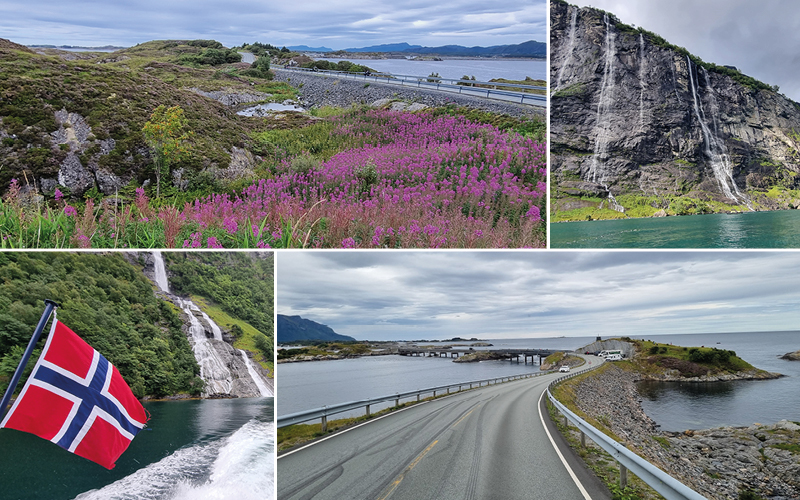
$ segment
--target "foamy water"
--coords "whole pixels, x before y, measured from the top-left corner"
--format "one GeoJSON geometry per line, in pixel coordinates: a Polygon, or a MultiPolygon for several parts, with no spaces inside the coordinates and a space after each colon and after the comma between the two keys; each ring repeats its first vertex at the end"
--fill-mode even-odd
{"type": "Polygon", "coordinates": [[[97,490],[92,490],[76,496],[79,500],[134,499],[150,499],[198,500],[232,498],[239,500],[268,500],[274,498],[274,460],[275,428],[273,422],[262,422],[252,419],[229,436],[179,449],[161,460],[145,467],[124,478],[97,490]]]}

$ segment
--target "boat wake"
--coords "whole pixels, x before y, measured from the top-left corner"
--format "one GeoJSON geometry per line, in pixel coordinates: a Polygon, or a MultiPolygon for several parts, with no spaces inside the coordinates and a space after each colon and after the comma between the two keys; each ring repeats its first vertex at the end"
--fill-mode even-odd
{"type": "Polygon", "coordinates": [[[275,430],[274,423],[251,420],[229,436],[213,441],[181,448],[165,458],[103,488],[86,492],[78,496],[75,500],[136,499],[161,500],[207,500],[229,498],[240,500],[269,500],[274,498],[274,458],[275,430]]]}

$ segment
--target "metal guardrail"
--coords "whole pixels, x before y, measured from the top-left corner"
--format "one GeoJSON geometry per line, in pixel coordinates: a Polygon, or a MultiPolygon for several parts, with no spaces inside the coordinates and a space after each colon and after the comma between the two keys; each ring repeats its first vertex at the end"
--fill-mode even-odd
{"type": "Polygon", "coordinates": [[[546,95],[535,94],[506,90],[502,88],[519,88],[533,90],[546,90],[546,87],[517,84],[509,84],[498,82],[485,82],[472,80],[448,79],[439,77],[392,74],[384,73],[352,73],[335,70],[315,70],[307,68],[280,66],[282,70],[334,76],[365,81],[372,81],[397,85],[446,91],[466,95],[493,98],[499,98],[506,101],[511,101],[508,97],[514,98],[513,103],[544,105],[547,99],[546,95]],[[478,87],[474,85],[487,85],[495,88],[478,87]]]}
{"type": "Polygon", "coordinates": [[[302,411],[278,417],[277,422],[278,428],[318,419],[322,420],[323,432],[327,426],[327,417],[333,415],[360,408],[366,407],[366,416],[370,416],[370,406],[376,404],[394,400],[395,406],[399,406],[401,400],[416,396],[418,402],[422,395],[430,393],[435,397],[437,392],[445,391],[449,394],[451,389],[457,387],[460,392],[465,385],[471,389],[475,386],[491,385],[507,381],[540,376],[548,372],[541,372],[499,377],[488,379],[458,383],[410,391],[368,399],[354,401],[302,411]]]}
{"type": "Polygon", "coordinates": [[[547,391],[548,398],[565,417],[577,427],[581,432],[587,436],[619,463],[633,473],[652,488],[668,500],[707,500],[705,497],[680,482],[633,452],[586,422],[557,400],[550,392],[550,388],[562,381],[594,369],[601,365],[566,376],[560,377],[549,384],[547,391]]]}

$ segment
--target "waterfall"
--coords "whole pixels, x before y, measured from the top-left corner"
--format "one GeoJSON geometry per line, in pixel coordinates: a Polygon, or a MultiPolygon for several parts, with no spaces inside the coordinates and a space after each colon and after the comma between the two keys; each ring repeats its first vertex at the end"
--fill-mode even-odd
{"type": "Polygon", "coordinates": [[[639,37],[640,47],[640,66],[639,70],[640,92],[640,104],[639,109],[640,129],[644,130],[644,109],[643,100],[645,91],[646,63],[645,55],[644,38],[641,32],[639,37]]]}
{"type": "Polygon", "coordinates": [[[595,129],[595,142],[593,155],[588,174],[589,179],[593,182],[603,184],[609,194],[608,199],[610,208],[623,213],[624,208],[619,205],[605,182],[605,174],[602,163],[607,155],[608,145],[610,137],[610,125],[611,109],[614,103],[613,93],[614,87],[614,59],[616,55],[615,42],[615,37],[611,29],[608,13],[604,15],[604,21],[606,25],[604,69],[597,109],[595,129]]]}
{"type": "Polygon", "coordinates": [[[169,285],[163,258],[160,251],[153,251],[154,263],[154,278],[157,285],[160,290],[166,293],[169,293],[169,285]]]}
{"type": "MultiPolygon", "coordinates": [[[[697,119],[700,124],[704,139],[704,152],[710,161],[714,175],[723,194],[728,198],[737,202],[743,201],[752,210],[748,198],[739,191],[733,176],[733,170],[725,144],[717,135],[713,134],[707,124],[702,102],[698,99],[696,86],[693,75],[691,59],[687,55],[687,67],[689,74],[693,100],[693,108],[697,119]]],[[[717,128],[713,105],[711,111],[715,127],[717,128]]],[[[712,95],[714,90],[710,87],[710,82],[707,78],[707,87],[712,95]]]]}
{"type": "Polygon", "coordinates": [[[597,108],[595,130],[596,128],[594,151],[588,174],[590,179],[594,182],[604,183],[604,172],[598,172],[602,170],[601,160],[607,153],[610,131],[610,113],[613,102],[613,89],[614,85],[613,66],[615,55],[615,38],[611,30],[608,14],[605,14],[604,19],[606,25],[605,48],[605,58],[603,76],[597,108]]]}
{"type": "Polygon", "coordinates": [[[245,363],[247,370],[253,381],[257,387],[262,397],[268,397],[273,396],[273,392],[264,382],[262,378],[253,365],[246,352],[242,349],[238,349],[245,363]]]}
{"type": "MultiPolygon", "coordinates": [[[[200,376],[205,383],[203,395],[208,396],[216,394],[253,394],[247,384],[242,385],[248,378],[252,380],[261,396],[272,396],[273,392],[253,365],[244,351],[238,350],[242,356],[247,372],[243,369],[242,363],[236,362],[235,349],[223,340],[221,328],[191,300],[172,297],[171,299],[185,314],[189,319],[188,331],[191,338],[192,350],[200,368],[200,376]],[[201,316],[213,333],[213,338],[206,337],[206,327],[197,316],[201,316]],[[242,380],[234,383],[238,379],[242,380]]],[[[163,292],[169,293],[169,287],[162,253],[154,250],[154,278],[157,285],[163,292]]]]}
{"type": "Polygon", "coordinates": [[[201,370],[201,377],[205,383],[204,395],[221,394],[230,394],[233,382],[233,376],[213,344],[206,336],[204,327],[194,314],[199,308],[190,300],[178,299],[178,304],[190,320],[189,331],[193,341],[192,348],[201,370]]]}
{"type": "Polygon", "coordinates": [[[566,67],[571,63],[575,40],[578,6],[568,6],[572,11],[568,39],[567,54],[559,70],[555,89],[560,89],[566,67]]]}

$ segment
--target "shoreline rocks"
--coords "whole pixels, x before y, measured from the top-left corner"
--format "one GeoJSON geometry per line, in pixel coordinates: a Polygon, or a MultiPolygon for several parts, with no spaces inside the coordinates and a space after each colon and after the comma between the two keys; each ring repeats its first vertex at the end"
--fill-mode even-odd
{"type": "Polygon", "coordinates": [[[601,373],[585,378],[575,386],[576,401],[580,410],[609,427],[629,448],[634,449],[652,463],[709,499],[737,499],[740,492],[749,490],[771,500],[800,499],[800,453],[794,451],[800,444],[800,425],[785,420],[769,425],[754,424],[749,427],[727,427],[679,432],[658,431],[658,426],[643,410],[635,382],[642,378],[639,373],[625,371],[612,364],[601,373]]]}

